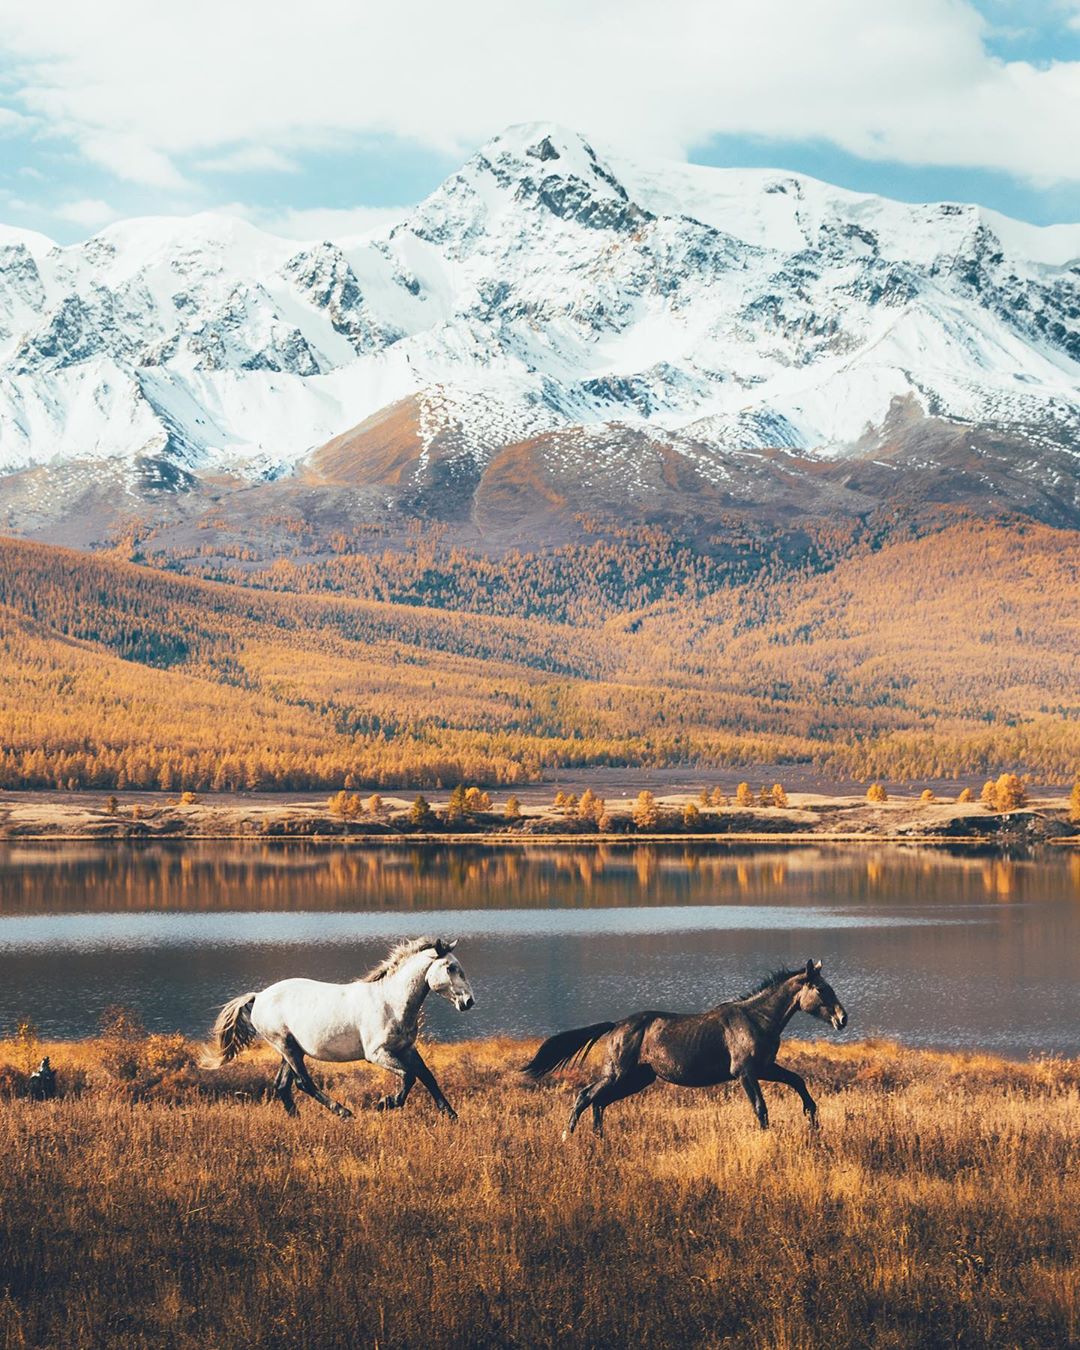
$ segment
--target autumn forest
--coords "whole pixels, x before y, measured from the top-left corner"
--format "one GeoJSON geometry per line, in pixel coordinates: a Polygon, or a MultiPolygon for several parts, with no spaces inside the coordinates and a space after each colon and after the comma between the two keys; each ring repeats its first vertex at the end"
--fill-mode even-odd
{"type": "Polygon", "coordinates": [[[376,787],[522,783],[558,766],[807,763],[842,778],[948,776],[1018,769],[1051,781],[1072,781],[1080,758],[1080,696],[1075,673],[1080,637],[1080,535],[1027,521],[978,519],[958,513],[928,529],[880,537],[822,538],[789,559],[782,548],[694,549],[655,529],[614,533],[543,553],[474,557],[420,532],[396,550],[342,537],[320,558],[252,559],[154,554],[152,544],[134,540],[94,555],[5,537],[0,546],[0,787],[198,790],[340,788],[345,780],[376,787]]]}

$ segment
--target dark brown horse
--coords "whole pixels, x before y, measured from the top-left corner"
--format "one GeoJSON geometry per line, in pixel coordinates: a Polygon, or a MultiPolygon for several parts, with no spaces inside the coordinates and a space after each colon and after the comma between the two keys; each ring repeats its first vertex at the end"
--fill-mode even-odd
{"type": "Polygon", "coordinates": [[[776,971],[749,994],[700,1014],[676,1014],[653,1011],[639,1012],[618,1023],[607,1022],[559,1033],[544,1042],[523,1072],[537,1079],[583,1058],[600,1039],[610,1034],[603,1074],[579,1093],[570,1116],[568,1130],[572,1134],[580,1116],[591,1105],[594,1131],[601,1135],[603,1111],[611,1103],[639,1092],[657,1079],[681,1086],[706,1087],[738,1079],[742,1083],[762,1129],[768,1128],[768,1112],[760,1086],[761,1081],[784,1083],[798,1092],[811,1127],[816,1125],[816,1105],[801,1076],[775,1063],[783,1032],[794,1013],[802,1011],[842,1029],[848,1016],[831,986],[821,976],[821,961],[807,961],[805,968],[776,971]]]}

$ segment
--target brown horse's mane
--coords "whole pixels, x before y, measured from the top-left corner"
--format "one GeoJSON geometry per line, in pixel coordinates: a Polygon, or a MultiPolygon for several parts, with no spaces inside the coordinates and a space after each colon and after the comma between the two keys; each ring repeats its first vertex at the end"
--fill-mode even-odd
{"type": "Polygon", "coordinates": [[[359,977],[359,982],[374,982],[384,979],[400,968],[402,964],[416,954],[427,949],[434,949],[437,958],[446,955],[451,949],[446,939],[429,936],[423,936],[397,943],[380,963],[365,974],[359,977]]]}

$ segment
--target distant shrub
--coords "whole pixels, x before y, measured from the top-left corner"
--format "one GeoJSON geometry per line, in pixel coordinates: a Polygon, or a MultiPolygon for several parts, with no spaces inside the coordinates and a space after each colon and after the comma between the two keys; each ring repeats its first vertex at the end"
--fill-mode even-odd
{"type": "Polygon", "coordinates": [[[969,803],[973,801],[973,794],[970,787],[965,787],[959,794],[956,801],[963,804],[969,803]]]}
{"type": "Polygon", "coordinates": [[[742,782],[737,786],[735,801],[741,807],[748,807],[754,805],[754,797],[748,783],[742,782]]]}
{"type": "Polygon", "coordinates": [[[647,790],[642,790],[639,794],[633,809],[633,820],[636,827],[641,830],[652,829],[656,827],[659,819],[659,808],[653,793],[647,790]]]}
{"type": "Polygon", "coordinates": [[[100,1031],[102,1042],[102,1066],[110,1076],[121,1081],[131,1082],[139,1078],[142,1067],[145,1030],[137,1013],[124,1005],[110,1005],[103,1012],[100,1019],[100,1031]]]}
{"type": "Polygon", "coordinates": [[[596,823],[605,812],[606,808],[605,801],[590,789],[586,789],[577,806],[577,814],[580,819],[596,823]]]}
{"type": "Polygon", "coordinates": [[[1000,813],[1006,813],[1020,809],[1026,805],[1028,800],[1025,781],[1013,773],[1002,773],[996,781],[988,779],[981,793],[981,800],[987,809],[1000,813]]]}
{"type": "Polygon", "coordinates": [[[13,1065],[7,1064],[0,1064],[0,1100],[24,1097],[28,1094],[29,1075],[13,1065]]]}
{"type": "Polygon", "coordinates": [[[330,813],[347,820],[356,818],[363,812],[363,804],[358,794],[342,790],[330,797],[327,802],[327,809],[330,813]]]}
{"type": "Polygon", "coordinates": [[[932,790],[928,788],[922,791],[919,799],[922,804],[934,804],[937,800],[936,796],[932,790]]]}
{"type": "Polygon", "coordinates": [[[689,802],[683,807],[682,818],[684,827],[688,830],[694,830],[700,827],[701,819],[701,813],[697,805],[693,802],[689,802]]]}
{"type": "Polygon", "coordinates": [[[504,817],[509,820],[519,820],[522,815],[521,805],[517,795],[510,795],[507,800],[504,807],[504,817]]]}
{"type": "Polygon", "coordinates": [[[466,788],[464,800],[464,810],[466,815],[475,815],[492,811],[492,802],[490,796],[487,792],[474,786],[466,788]]]}
{"type": "Polygon", "coordinates": [[[417,826],[424,826],[430,823],[434,817],[430,804],[424,796],[418,795],[414,800],[409,810],[409,822],[417,826]]]}
{"type": "Polygon", "coordinates": [[[185,790],[180,794],[179,801],[181,805],[190,806],[198,803],[200,799],[196,792],[189,790],[185,790]]]}
{"type": "Polygon", "coordinates": [[[710,803],[713,808],[722,808],[728,806],[729,802],[727,797],[718,786],[712,790],[710,798],[710,803]]]}
{"type": "Polygon", "coordinates": [[[888,795],[884,786],[880,783],[872,783],[868,788],[866,794],[867,800],[873,803],[882,803],[888,801],[888,795]]]}
{"type": "Polygon", "coordinates": [[[778,808],[784,808],[788,807],[788,797],[785,789],[781,784],[775,783],[772,788],[771,793],[772,804],[778,808]]]}
{"type": "Polygon", "coordinates": [[[1070,796],[1069,803],[1069,820],[1073,823],[1080,823],[1080,781],[1073,785],[1070,796]]]}
{"type": "Polygon", "coordinates": [[[758,804],[762,807],[771,807],[773,804],[773,799],[769,790],[763,785],[758,793],[758,804]]]}

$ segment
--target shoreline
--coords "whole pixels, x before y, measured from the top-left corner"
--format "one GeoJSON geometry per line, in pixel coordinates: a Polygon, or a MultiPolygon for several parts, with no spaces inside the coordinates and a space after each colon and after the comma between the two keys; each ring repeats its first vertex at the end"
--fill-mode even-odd
{"type": "Polygon", "coordinates": [[[17,843],[302,842],[318,847],[421,847],[482,845],[491,847],[677,845],[685,847],[839,845],[921,845],[930,847],[1003,848],[1048,844],[1080,848],[1080,823],[1071,821],[1068,795],[1040,795],[1010,812],[990,811],[979,802],[895,795],[880,803],[849,795],[791,792],[780,805],[707,804],[689,790],[654,796],[652,821],[635,820],[636,798],[622,797],[602,802],[603,820],[583,819],[561,805],[523,804],[514,818],[504,815],[506,795],[460,821],[447,820],[447,793],[431,794],[431,823],[411,824],[412,796],[399,792],[330,798],[309,794],[260,794],[238,799],[196,795],[34,792],[0,794],[0,845],[17,843]],[[338,798],[350,797],[349,814],[342,813],[338,798]]]}
{"type": "MultiPolygon", "coordinates": [[[[844,846],[901,845],[910,847],[1003,849],[1031,846],[1032,841],[1011,836],[1001,839],[986,835],[834,834],[805,833],[641,834],[572,834],[562,835],[488,834],[278,835],[189,833],[168,835],[48,834],[0,838],[0,846],[28,843],[65,844],[107,843],[133,845],[172,843],[233,843],[330,846],[351,848],[465,846],[508,848],[576,847],[632,847],[655,844],[706,845],[844,846]]],[[[1080,834],[1034,840],[1038,846],[1080,848],[1080,834]]]]}

